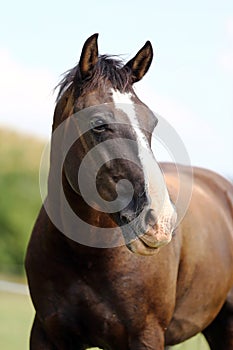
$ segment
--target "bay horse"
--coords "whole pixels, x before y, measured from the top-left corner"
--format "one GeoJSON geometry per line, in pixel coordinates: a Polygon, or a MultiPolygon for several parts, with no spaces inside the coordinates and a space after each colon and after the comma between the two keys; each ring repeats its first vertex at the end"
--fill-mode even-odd
{"type": "MultiPolygon", "coordinates": [[[[48,196],[43,204],[32,233],[27,252],[25,264],[31,296],[36,312],[30,339],[30,350],[44,350],[85,349],[95,346],[105,349],[120,350],[161,350],[165,347],[180,343],[200,332],[204,333],[211,350],[233,350],[233,187],[228,181],[213,172],[199,168],[193,168],[193,184],[190,202],[183,218],[179,221],[182,209],[176,200],[179,190],[176,165],[168,163],[157,165],[151,149],[151,135],[158,121],[156,117],[137,96],[133,86],[148,72],[154,54],[149,40],[125,66],[119,58],[98,55],[97,33],[85,41],[78,65],[68,72],[61,83],[54,114],[51,153],[50,171],[48,181],[48,196]],[[85,197],[79,181],[84,179],[88,183],[85,197]],[[89,188],[90,179],[95,172],[95,186],[89,188]],[[72,223],[73,216],[81,219],[72,223]],[[68,215],[67,202],[72,214],[68,215]],[[77,178],[82,167],[82,176],[77,178]],[[96,191],[101,199],[98,203],[96,191]],[[86,166],[82,166],[86,158],[86,166]],[[90,154],[91,149],[96,151],[90,154]]],[[[179,166],[184,188],[189,180],[190,169],[186,166],[179,166]]]]}

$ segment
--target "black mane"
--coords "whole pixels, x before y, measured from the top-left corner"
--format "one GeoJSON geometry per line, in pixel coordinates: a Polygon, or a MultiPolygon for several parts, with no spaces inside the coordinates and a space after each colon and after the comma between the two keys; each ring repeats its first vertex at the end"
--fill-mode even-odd
{"type": "Polygon", "coordinates": [[[72,85],[75,94],[79,95],[93,89],[100,88],[104,86],[106,82],[110,82],[113,88],[118,90],[122,92],[127,92],[132,90],[131,77],[131,70],[126,66],[124,66],[124,62],[117,56],[100,55],[97,63],[91,75],[88,79],[83,80],[80,71],[79,64],[65,73],[64,77],[58,85],[59,89],[57,100],[59,100],[65,91],[72,85]]]}

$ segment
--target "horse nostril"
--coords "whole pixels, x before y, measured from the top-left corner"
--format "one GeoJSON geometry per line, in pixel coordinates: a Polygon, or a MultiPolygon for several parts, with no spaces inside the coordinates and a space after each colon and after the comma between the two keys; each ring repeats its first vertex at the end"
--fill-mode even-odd
{"type": "Polygon", "coordinates": [[[123,224],[124,223],[128,223],[132,221],[135,217],[135,212],[131,211],[133,210],[127,209],[129,210],[123,210],[120,214],[120,218],[123,224]]]}
{"type": "Polygon", "coordinates": [[[151,225],[149,226],[154,226],[156,223],[157,219],[155,213],[156,212],[152,209],[149,209],[147,213],[146,212],[145,220],[146,224],[151,225]]]}

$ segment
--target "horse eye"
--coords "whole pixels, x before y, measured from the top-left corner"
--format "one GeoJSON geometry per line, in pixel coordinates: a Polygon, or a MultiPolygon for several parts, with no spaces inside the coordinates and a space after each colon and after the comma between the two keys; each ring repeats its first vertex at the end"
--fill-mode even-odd
{"type": "Polygon", "coordinates": [[[102,132],[106,130],[107,126],[106,122],[102,119],[96,119],[96,118],[90,121],[90,123],[91,128],[94,132],[98,133],[102,132]]]}

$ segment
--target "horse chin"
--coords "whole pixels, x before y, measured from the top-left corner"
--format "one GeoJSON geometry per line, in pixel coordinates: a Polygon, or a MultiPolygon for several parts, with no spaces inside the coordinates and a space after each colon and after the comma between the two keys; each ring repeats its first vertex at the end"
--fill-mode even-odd
{"type": "Polygon", "coordinates": [[[153,248],[149,246],[145,243],[144,243],[139,237],[127,244],[127,248],[133,253],[138,255],[142,255],[146,256],[151,255],[149,256],[156,254],[158,250],[157,248],[153,248]]]}
{"type": "Polygon", "coordinates": [[[170,242],[172,238],[172,234],[171,232],[161,231],[156,231],[155,229],[151,228],[151,230],[147,231],[145,234],[138,236],[133,240],[127,244],[128,249],[132,252],[139,255],[153,255],[157,253],[159,248],[166,245],[170,242]]]}

